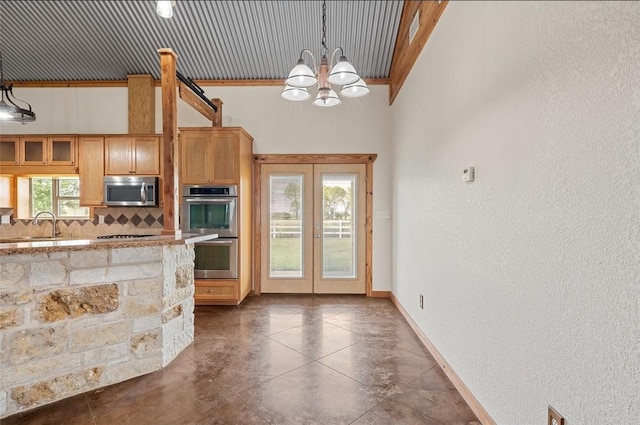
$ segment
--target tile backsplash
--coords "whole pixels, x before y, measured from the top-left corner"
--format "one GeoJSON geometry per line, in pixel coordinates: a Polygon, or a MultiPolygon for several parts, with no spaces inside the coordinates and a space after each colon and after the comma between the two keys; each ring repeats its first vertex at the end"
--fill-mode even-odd
{"type": "MultiPolygon", "coordinates": [[[[160,234],[163,228],[163,210],[159,208],[147,208],[126,207],[122,208],[95,208],[93,219],[57,219],[57,229],[62,237],[91,237],[115,234],[160,234]]],[[[13,210],[9,208],[0,208],[0,237],[15,236],[51,236],[51,220],[43,216],[38,225],[31,224],[32,220],[28,219],[17,219],[13,217],[13,210]]]]}

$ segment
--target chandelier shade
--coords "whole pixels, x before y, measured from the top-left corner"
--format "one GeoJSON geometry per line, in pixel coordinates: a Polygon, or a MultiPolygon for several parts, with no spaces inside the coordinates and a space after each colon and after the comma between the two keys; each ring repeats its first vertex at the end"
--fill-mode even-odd
{"type": "Polygon", "coordinates": [[[314,106],[323,107],[331,107],[340,105],[341,101],[334,90],[325,88],[324,89],[320,89],[318,94],[316,98],[313,102],[314,106]]]}
{"type": "Polygon", "coordinates": [[[312,69],[305,63],[303,58],[301,57],[298,62],[290,72],[288,77],[285,82],[287,85],[295,87],[309,87],[314,85],[318,82],[312,69]]]}
{"type": "Polygon", "coordinates": [[[297,87],[286,85],[281,95],[282,97],[287,100],[296,102],[309,100],[310,96],[308,90],[304,87],[297,87]]]}
{"type": "Polygon", "coordinates": [[[360,79],[360,78],[352,64],[348,62],[346,57],[343,55],[335,66],[332,68],[328,78],[328,82],[332,84],[340,85],[344,85],[353,83],[360,79]]]}
{"type": "Polygon", "coordinates": [[[340,94],[346,97],[356,98],[367,95],[370,91],[366,84],[361,78],[354,67],[347,59],[341,46],[335,49],[329,59],[328,54],[329,50],[326,43],[326,1],[323,1],[322,18],[322,34],[320,67],[318,66],[313,53],[306,48],[301,51],[299,60],[288,75],[281,96],[285,100],[298,102],[310,99],[311,95],[306,89],[317,84],[318,92],[313,104],[320,107],[329,107],[336,106],[342,103],[336,92],[331,85],[343,86],[340,94]],[[311,58],[313,66],[309,66],[303,57],[306,52],[311,58]],[[334,65],[334,59],[339,52],[339,60],[334,65]]]}
{"type": "Polygon", "coordinates": [[[344,86],[340,93],[343,96],[353,98],[361,97],[366,95],[370,93],[370,90],[365,82],[361,78],[355,82],[344,86]]]}

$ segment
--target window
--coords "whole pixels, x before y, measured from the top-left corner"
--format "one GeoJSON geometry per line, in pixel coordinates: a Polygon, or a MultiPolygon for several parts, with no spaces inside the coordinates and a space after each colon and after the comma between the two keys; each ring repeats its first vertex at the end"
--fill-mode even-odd
{"type": "Polygon", "coordinates": [[[78,177],[30,177],[29,182],[30,204],[29,210],[30,212],[30,217],[34,217],[37,213],[44,211],[49,211],[54,213],[58,218],[89,218],[89,207],[80,207],[79,192],[79,188],[80,182],[78,177]]]}

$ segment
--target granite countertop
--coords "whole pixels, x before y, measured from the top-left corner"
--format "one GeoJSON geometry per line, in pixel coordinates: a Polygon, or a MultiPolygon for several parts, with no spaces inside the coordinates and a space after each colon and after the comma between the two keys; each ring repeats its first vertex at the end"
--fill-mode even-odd
{"type": "Polygon", "coordinates": [[[218,238],[217,234],[184,234],[179,235],[170,235],[148,236],[136,238],[118,239],[100,239],[76,238],[57,240],[45,240],[25,241],[6,243],[0,243],[0,256],[19,254],[30,254],[44,252],[72,251],[111,248],[124,248],[148,246],[176,245],[183,244],[192,244],[218,238]]]}

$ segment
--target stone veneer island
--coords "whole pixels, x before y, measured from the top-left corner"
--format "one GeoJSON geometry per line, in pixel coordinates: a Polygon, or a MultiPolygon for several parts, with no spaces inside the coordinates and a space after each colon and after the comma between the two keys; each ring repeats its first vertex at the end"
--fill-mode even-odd
{"type": "Polygon", "coordinates": [[[0,244],[0,418],[58,400],[145,374],[163,368],[194,340],[194,306],[193,243],[216,236],[185,237],[161,236],[127,240],[104,241],[92,240],[6,244],[0,244]]]}

